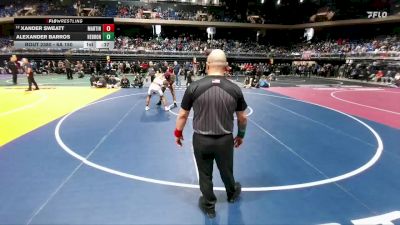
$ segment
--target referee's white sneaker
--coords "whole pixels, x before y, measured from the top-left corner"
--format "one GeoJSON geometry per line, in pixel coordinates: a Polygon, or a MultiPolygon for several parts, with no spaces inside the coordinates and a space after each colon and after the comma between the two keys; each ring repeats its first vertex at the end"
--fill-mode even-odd
{"type": "Polygon", "coordinates": [[[145,109],[147,111],[151,108],[148,106],[146,106],[145,109]]]}
{"type": "Polygon", "coordinates": [[[165,106],[165,111],[169,111],[171,109],[167,106],[165,106]]]}

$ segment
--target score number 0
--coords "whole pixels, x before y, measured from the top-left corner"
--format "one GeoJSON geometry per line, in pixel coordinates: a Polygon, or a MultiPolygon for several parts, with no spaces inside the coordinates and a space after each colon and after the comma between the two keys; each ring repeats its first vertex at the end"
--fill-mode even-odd
{"type": "Polygon", "coordinates": [[[114,25],[115,24],[103,24],[102,31],[105,32],[114,32],[114,28],[115,30],[114,25]]]}

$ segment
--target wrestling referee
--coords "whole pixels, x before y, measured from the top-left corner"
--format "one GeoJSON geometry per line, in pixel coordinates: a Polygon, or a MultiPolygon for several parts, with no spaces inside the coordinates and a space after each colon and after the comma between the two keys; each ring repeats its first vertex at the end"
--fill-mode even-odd
{"type": "Polygon", "coordinates": [[[32,84],[35,85],[35,89],[33,90],[39,90],[39,88],[34,78],[34,73],[32,69],[32,65],[29,62],[27,58],[23,58],[22,61],[23,65],[28,81],[29,88],[25,91],[32,91],[32,84]]]}
{"type": "Polygon", "coordinates": [[[193,144],[194,152],[198,168],[200,189],[203,195],[199,200],[199,207],[207,216],[211,218],[215,217],[215,205],[217,200],[213,190],[212,173],[213,175],[213,162],[216,161],[220,174],[225,186],[228,200],[231,203],[235,202],[241,191],[241,187],[240,183],[236,182],[233,175],[233,163],[234,147],[238,147],[243,143],[243,139],[246,131],[247,119],[245,112],[247,105],[244,99],[241,89],[236,85],[225,78],[224,75],[225,69],[228,64],[225,54],[222,50],[216,49],[211,52],[207,59],[206,67],[208,76],[200,80],[193,82],[187,89],[182,100],[181,109],[177,118],[175,133],[176,141],[178,145],[182,146],[183,134],[183,130],[192,107],[194,112],[193,123],[194,134],[193,135],[193,144]],[[234,113],[236,113],[238,120],[238,133],[234,139],[232,134],[234,125],[234,113]]]}

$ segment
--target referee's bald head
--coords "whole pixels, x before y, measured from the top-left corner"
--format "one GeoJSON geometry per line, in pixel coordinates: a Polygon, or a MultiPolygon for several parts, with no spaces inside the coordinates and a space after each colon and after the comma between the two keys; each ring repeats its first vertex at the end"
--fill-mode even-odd
{"type": "Polygon", "coordinates": [[[211,68],[224,68],[228,65],[227,63],[227,59],[225,53],[220,49],[215,49],[211,51],[207,58],[207,65],[211,68]]]}

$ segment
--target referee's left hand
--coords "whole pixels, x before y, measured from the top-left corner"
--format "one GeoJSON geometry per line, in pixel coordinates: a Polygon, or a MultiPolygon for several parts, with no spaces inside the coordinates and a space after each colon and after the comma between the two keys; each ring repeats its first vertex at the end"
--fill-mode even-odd
{"type": "Polygon", "coordinates": [[[183,147],[182,141],[184,140],[183,137],[176,137],[176,142],[178,146],[183,147]]]}

